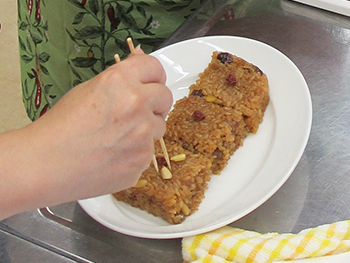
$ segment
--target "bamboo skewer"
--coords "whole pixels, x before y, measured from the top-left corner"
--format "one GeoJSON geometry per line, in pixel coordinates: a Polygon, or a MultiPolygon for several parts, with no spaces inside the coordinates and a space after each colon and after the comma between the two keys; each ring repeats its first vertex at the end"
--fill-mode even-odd
{"type": "Polygon", "coordinates": [[[119,55],[117,54],[115,54],[114,57],[116,63],[119,63],[121,61],[119,55]]]}
{"type": "MultiPolygon", "coordinates": [[[[169,170],[171,170],[171,166],[169,156],[166,147],[163,137],[161,137],[159,141],[160,141],[161,148],[164,155],[164,157],[169,168],[169,170]]],[[[136,55],[136,52],[131,38],[127,38],[127,43],[129,47],[130,51],[132,55],[136,55]]],[[[153,154],[153,164],[157,172],[159,172],[159,169],[157,161],[155,154],[153,154]]],[[[121,61],[119,55],[115,53],[114,58],[116,63],[118,63],[121,61]]]]}
{"type": "Polygon", "coordinates": [[[169,157],[165,143],[163,137],[161,137],[159,141],[160,141],[161,148],[164,155],[164,157],[166,161],[169,168],[169,170],[171,170],[171,166],[169,157]]]}
{"type": "Polygon", "coordinates": [[[134,50],[134,45],[131,38],[129,38],[131,37],[127,38],[127,40],[126,40],[130,51],[132,55],[136,55],[135,48],[134,50]]]}
{"type": "Polygon", "coordinates": [[[153,164],[157,172],[158,173],[159,173],[159,169],[157,160],[155,154],[153,154],[153,164]]]}

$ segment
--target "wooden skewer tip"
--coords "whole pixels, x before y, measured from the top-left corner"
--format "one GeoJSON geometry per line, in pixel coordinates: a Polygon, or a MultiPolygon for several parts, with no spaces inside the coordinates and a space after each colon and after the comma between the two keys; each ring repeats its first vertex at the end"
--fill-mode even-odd
{"type": "Polygon", "coordinates": [[[121,61],[119,55],[117,54],[115,54],[114,57],[116,63],[119,63],[121,61]]]}
{"type": "Polygon", "coordinates": [[[157,172],[158,174],[159,172],[159,170],[157,160],[155,154],[153,154],[153,164],[157,172]]]}
{"type": "Polygon", "coordinates": [[[129,49],[132,55],[136,55],[135,49],[131,38],[129,38],[131,37],[127,38],[127,43],[129,47],[129,49]]]}

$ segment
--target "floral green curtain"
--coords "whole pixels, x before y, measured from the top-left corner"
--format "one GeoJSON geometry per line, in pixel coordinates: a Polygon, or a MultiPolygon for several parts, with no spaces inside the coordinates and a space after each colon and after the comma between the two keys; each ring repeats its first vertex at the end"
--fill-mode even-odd
{"type": "Polygon", "coordinates": [[[42,115],[50,108],[72,87],[91,78],[109,66],[114,63],[114,56],[117,52],[121,58],[125,58],[129,53],[128,47],[125,41],[127,37],[132,37],[135,45],[141,44],[144,51],[148,53],[154,50],[189,16],[198,8],[203,0],[151,0],[137,1],[115,0],[18,0],[18,28],[20,51],[22,87],[24,104],[29,117],[33,121],[42,115]]]}

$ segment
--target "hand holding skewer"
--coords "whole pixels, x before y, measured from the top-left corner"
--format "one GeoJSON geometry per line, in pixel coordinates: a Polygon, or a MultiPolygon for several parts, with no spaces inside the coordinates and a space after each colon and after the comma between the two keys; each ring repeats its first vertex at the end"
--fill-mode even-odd
{"type": "MultiPolygon", "coordinates": [[[[161,136],[160,141],[161,148],[165,159],[169,168],[169,170],[171,169],[171,165],[169,157],[164,140],[161,136]]],[[[134,45],[131,38],[127,38],[127,42],[131,55],[133,55],[133,56],[137,54],[135,50],[134,45]]],[[[156,158],[156,157],[153,153],[153,164],[157,172],[159,172],[158,164],[156,158]]],[[[117,54],[114,55],[115,61],[117,63],[119,63],[121,61],[119,55],[117,54]]]]}

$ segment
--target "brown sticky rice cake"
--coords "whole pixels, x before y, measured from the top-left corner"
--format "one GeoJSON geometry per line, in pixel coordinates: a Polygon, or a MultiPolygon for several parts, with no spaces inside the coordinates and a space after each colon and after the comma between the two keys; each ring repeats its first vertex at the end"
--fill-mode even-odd
{"type": "MultiPolygon", "coordinates": [[[[147,211],[155,216],[161,217],[170,223],[175,224],[182,222],[197,209],[202,200],[212,173],[219,174],[226,165],[231,155],[243,144],[243,140],[249,132],[256,133],[264,115],[265,110],[269,102],[268,87],[268,82],[264,73],[256,66],[228,53],[214,52],[210,64],[199,77],[195,84],[190,87],[190,95],[176,102],[167,119],[167,128],[164,138],[170,158],[184,153],[186,158],[180,162],[171,161],[171,179],[164,179],[161,172],[157,172],[152,164],[144,171],[136,186],[113,195],[116,199],[147,211]]],[[[159,169],[166,165],[159,143],[155,142],[155,146],[159,169]]]]}
{"type": "MultiPolygon", "coordinates": [[[[172,178],[168,179],[164,179],[161,174],[157,172],[152,164],[144,171],[136,186],[114,194],[115,198],[119,200],[146,211],[151,214],[161,217],[170,223],[174,224],[181,223],[188,216],[198,209],[198,207],[204,197],[204,192],[207,187],[207,183],[210,179],[211,171],[211,161],[207,158],[201,155],[192,153],[184,149],[176,143],[164,139],[170,158],[185,153],[187,157],[182,161],[175,162],[171,160],[171,168],[172,178]]],[[[166,164],[158,141],[155,145],[156,149],[156,155],[158,160],[159,170],[166,164]]]]}
{"type": "Polygon", "coordinates": [[[264,112],[269,102],[268,87],[268,81],[266,75],[256,66],[238,57],[228,53],[222,52],[214,52],[210,63],[203,73],[199,74],[199,79],[190,88],[190,92],[213,101],[214,103],[233,108],[243,113],[249,132],[256,133],[259,125],[263,119],[264,112]]]}
{"type": "Polygon", "coordinates": [[[206,99],[198,96],[191,95],[176,102],[173,109],[170,113],[167,120],[167,126],[165,138],[178,142],[184,148],[194,153],[199,153],[210,159],[213,163],[211,168],[214,174],[219,174],[226,165],[233,152],[243,144],[243,140],[248,133],[242,114],[236,110],[231,108],[225,107],[206,101],[206,99]]]}

